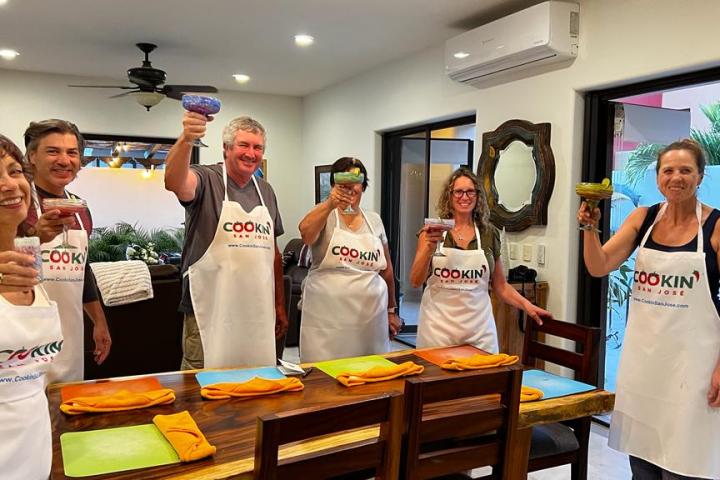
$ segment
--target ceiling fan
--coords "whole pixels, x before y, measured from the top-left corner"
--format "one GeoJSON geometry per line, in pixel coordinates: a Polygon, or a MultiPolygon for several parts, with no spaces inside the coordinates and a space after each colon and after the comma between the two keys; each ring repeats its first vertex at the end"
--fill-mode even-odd
{"type": "Polygon", "coordinates": [[[156,106],[165,96],[179,101],[186,92],[209,93],[216,93],[218,88],[207,85],[165,85],[166,77],[165,71],[153,67],[149,59],[149,53],[156,49],[157,45],[149,43],[137,43],[136,46],[144,53],[145,57],[140,67],[131,68],[127,71],[128,81],[136,86],[94,85],[67,85],[71,87],[98,88],[117,88],[129,91],[109,97],[114,98],[130,95],[134,96],[135,100],[149,111],[151,107],[156,106]]]}

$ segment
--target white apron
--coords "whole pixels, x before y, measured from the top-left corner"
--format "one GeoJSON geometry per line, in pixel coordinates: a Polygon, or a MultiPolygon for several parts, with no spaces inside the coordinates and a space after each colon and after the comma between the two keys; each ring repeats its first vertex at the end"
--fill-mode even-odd
{"type": "Polygon", "coordinates": [[[308,273],[304,283],[302,297],[302,318],[300,336],[300,356],[302,362],[313,362],[341,358],[386,353],[390,350],[387,306],[388,302],[388,291],[386,281],[378,274],[387,267],[382,241],[376,235],[364,212],[360,210],[369,228],[370,233],[356,233],[340,229],[339,216],[336,209],[336,224],[326,253],[319,266],[308,273]]]}
{"type": "Polygon", "coordinates": [[[50,473],[52,456],[51,429],[47,398],[45,394],[46,374],[53,363],[53,359],[63,346],[60,321],[56,304],[50,301],[42,287],[38,286],[35,290],[36,300],[32,306],[16,306],[11,304],[0,295],[0,323],[2,330],[0,337],[0,433],[4,441],[0,453],[0,464],[1,478],[9,480],[32,480],[47,479],[50,473]]]}
{"type": "Polygon", "coordinates": [[[252,181],[262,202],[248,214],[238,202],[229,200],[227,172],[223,163],[223,176],[225,183],[225,197],[214,237],[209,247],[200,259],[188,268],[189,286],[194,311],[202,341],[205,368],[219,368],[245,366],[264,366],[276,364],[275,341],[275,281],[274,274],[275,242],[273,221],[263,199],[254,175],[252,181]]]}
{"type": "Polygon", "coordinates": [[[489,283],[490,271],[485,253],[482,248],[479,232],[476,225],[477,250],[463,250],[455,248],[446,249],[441,244],[441,250],[446,256],[433,256],[431,262],[431,273],[421,301],[418,320],[417,348],[440,347],[463,344],[469,344],[491,353],[497,353],[499,349],[495,322],[489,292],[489,283]]]}
{"type": "MultiPolygon", "coordinates": [[[[64,341],[62,352],[58,354],[48,375],[49,383],[80,381],[84,379],[84,336],[83,291],[88,248],[88,235],[79,215],[74,214],[81,230],[72,229],[68,230],[68,243],[78,248],[71,249],[59,248],[64,238],[62,233],[50,241],[41,245],[43,264],[43,280],[42,284],[50,299],[57,303],[61,322],[64,341]]],[[[38,201],[36,202],[38,219],[41,214],[38,201]]],[[[73,197],[66,192],[68,199],[73,197]]]]}
{"type": "MultiPolygon", "coordinates": [[[[666,211],[665,203],[641,242],[636,261],[632,296],[623,350],[617,377],[617,392],[608,443],[612,448],[643,459],[674,473],[691,477],[720,478],[720,409],[709,408],[706,397],[712,373],[720,351],[720,318],[711,299],[703,251],[703,230],[699,226],[696,252],[666,252],[643,248],[654,226],[666,211]]],[[[701,205],[698,201],[696,211],[699,225],[701,221],[701,205]]]]}

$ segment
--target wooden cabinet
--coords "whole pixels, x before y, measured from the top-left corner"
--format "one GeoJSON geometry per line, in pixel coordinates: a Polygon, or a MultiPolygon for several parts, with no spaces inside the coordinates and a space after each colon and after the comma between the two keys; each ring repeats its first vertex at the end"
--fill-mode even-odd
{"type": "MultiPolygon", "coordinates": [[[[524,338],[524,312],[517,309],[502,302],[492,293],[491,298],[493,308],[493,312],[497,328],[500,352],[509,354],[522,355],[524,338]],[[521,318],[523,322],[521,331],[520,324],[521,318]]],[[[534,304],[544,309],[547,309],[548,287],[547,282],[542,281],[535,283],[513,283],[510,285],[523,295],[534,304]]]]}

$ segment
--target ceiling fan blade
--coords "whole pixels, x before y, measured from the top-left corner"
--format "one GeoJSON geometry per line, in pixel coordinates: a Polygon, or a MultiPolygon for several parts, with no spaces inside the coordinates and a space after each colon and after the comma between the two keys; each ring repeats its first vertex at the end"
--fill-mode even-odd
{"type": "Polygon", "coordinates": [[[159,91],[170,98],[181,100],[183,94],[190,92],[197,93],[217,93],[218,91],[217,87],[206,85],[164,85],[159,91]]]}
{"type": "Polygon", "coordinates": [[[125,86],[105,85],[68,85],[68,87],[87,88],[107,88],[128,89],[134,89],[138,87],[129,86],[125,86]]]}
{"type": "Polygon", "coordinates": [[[133,90],[131,91],[125,92],[110,96],[110,97],[107,98],[117,98],[126,96],[136,92],[140,90],[133,90]]]}
{"type": "Polygon", "coordinates": [[[141,77],[135,76],[137,75],[128,74],[128,78],[131,83],[134,83],[139,86],[154,88],[156,87],[157,83],[153,83],[153,82],[141,77]]]}

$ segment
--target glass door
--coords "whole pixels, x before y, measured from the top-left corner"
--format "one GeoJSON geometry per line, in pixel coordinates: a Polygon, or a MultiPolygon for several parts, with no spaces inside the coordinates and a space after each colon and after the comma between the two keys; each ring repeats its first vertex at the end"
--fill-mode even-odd
{"type": "Polygon", "coordinates": [[[384,223],[387,231],[397,280],[397,291],[400,315],[405,324],[400,340],[414,346],[418,313],[423,287],[413,288],[408,279],[417,244],[417,233],[422,227],[424,218],[436,215],[436,203],[444,183],[452,172],[461,167],[473,168],[475,130],[473,117],[455,120],[456,125],[429,125],[403,132],[387,133],[384,138],[382,210],[384,223]]]}

